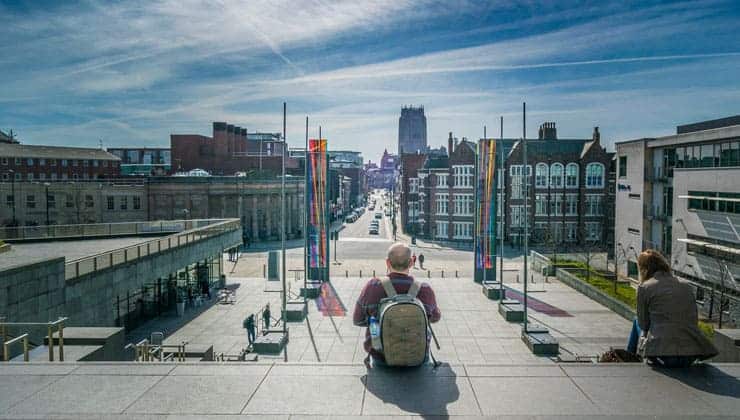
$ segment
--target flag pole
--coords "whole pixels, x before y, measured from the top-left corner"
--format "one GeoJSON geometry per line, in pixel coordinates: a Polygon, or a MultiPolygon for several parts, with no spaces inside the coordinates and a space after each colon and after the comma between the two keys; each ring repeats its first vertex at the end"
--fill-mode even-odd
{"type": "MultiPolygon", "coordinates": [[[[287,103],[283,102],[283,143],[281,169],[281,238],[282,260],[282,313],[283,339],[286,339],[287,333],[287,312],[286,257],[286,231],[285,222],[286,210],[285,203],[286,199],[285,190],[285,157],[287,144],[286,127],[287,103]]],[[[284,360],[288,362],[287,343],[287,339],[284,348],[284,360]]]]}

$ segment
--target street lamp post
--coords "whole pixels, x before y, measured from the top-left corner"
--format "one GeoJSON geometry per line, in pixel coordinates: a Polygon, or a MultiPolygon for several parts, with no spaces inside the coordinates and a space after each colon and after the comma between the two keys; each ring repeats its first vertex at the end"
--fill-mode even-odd
{"type": "Polygon", "coordinates": [[[50,183],[46,182],[43,184],[45,188],[45,192],[46,216],[46,222],[47,228],[50,224],[50,220],[49,203],[49,189],[50,183]]]}
{"type": "Polygon", "coordinates": [[[12,223],[13,227],[17,227],[16,214],[16,202],[17,202],[15,194],[15,171],[11,169],[10,171],[9,169],[9,173],[11,180],[11,193],[13,198],[12,217],[12,223]]]}

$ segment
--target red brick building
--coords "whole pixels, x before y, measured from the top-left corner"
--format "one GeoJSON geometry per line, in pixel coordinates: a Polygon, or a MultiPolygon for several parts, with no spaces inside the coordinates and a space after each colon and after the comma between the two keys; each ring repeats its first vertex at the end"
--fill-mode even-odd
{"type": "Polygon", "coordinates": [[[101,149],[31,145],[27,145],[16,143],[0,142],[0,180],[6,181],[82,180],[119,177],[120,173],[120,158],[101,149]]]}
{"type": "Polygon", "coordinates": [[[246,129],[223,122],[213,122],[213,137],[193,134],[171,134],[172,170],[176,172],[188,171],[194,169],[203,169],[214,175],[229,175],[239,172],[246,172],[252,170],[261,170],[278,173],[281,169],[282,161],[282,154],[286,152],[286,170],[290,171],[298,168],[300,164],[296,160],[287,156],[287,149],[279,134],[269,133],[254,133],[248,134],[246,129]]]}

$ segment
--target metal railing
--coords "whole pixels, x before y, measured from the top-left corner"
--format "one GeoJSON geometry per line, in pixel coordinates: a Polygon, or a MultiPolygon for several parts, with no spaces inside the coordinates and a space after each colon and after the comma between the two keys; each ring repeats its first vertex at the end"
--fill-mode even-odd
{"type": "Polygon", "coordinates": [[[172,221],[182,223],[185,229],[179,233],[141,243],[127,247],[117,249],[71,261],[65,264],[65,279],[67,280],[125,263],[136,259],[155,254],[189,244],[234,230],[240,230],[240,219],[228,219],[208,220],[172,221]]]}
{"type": "Polygon", "coordinates": [[[9,341],[7,327],[46,327],[48,338],[48,353],[49,361],[54,362],[54,340],[53,333],[55,327],[58,335],[59,359],[60,363],[64,361],[64,337],[63,333],[64,327],[64,323],[69,319],[66,317],[61,317],[55,321],[50,321],[45,323],[39,322],[8,322],[0,321],[0,335],[4,344],[4,358],[7,362],[9,358],[9,351],[8,346],[18,341],[25,336],[24,343],[24,359],[28,362],[28,334],[26,333],[9,341]]]}
{"type": "Polygon", "coordinates": [[[160,344],[152,344],[148,339],[144,339],[136,344],[129,344],[124,348],[128,349],[135,348],[135,360],[138,362],[151,362],[156,361],[160,362],[171,361],[177,361],[184,362],[186,357],[186,349],[187,341],[183,341],[179,344],[172,345],[160,344]],[[174,350],[175,351],[166,351],[169,349],[174,350]]]}
{"type": "Polygon", "coordinates": [[[27,362],[29,361],[29,345],[28,334],[26,333],[13,339],[6,341],[4,341],[3,346],[3,351],[4,361],[7,362],[10,360],[10,349],[9,351],[11,345],[17,342],[22,341],[23,345],[23,349],[24,361],[27,362]]]}
{"type": "Polygon", "coordinates": [[[214,219],[195,219],[191,220],[173,220],[138,222],[101,223],[93,224],[51,225],[9,227],[0,227],[0,239],[19,240],[66,239],[80,237],[136,235],[140,235],[178,232],[203,226],[213,223],[214,219]]]}

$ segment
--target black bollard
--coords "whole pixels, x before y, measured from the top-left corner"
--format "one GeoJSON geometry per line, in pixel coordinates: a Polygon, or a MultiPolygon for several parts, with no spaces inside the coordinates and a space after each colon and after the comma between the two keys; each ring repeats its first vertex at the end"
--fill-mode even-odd
{"type": "Polygon", "coordinates": [[[441,277],[444,278],[445,277],[444,274],[444,270],[441,270],[441,277]]]}
{"type": "Polygon", "coordinates": [[[345,270],[345,275],[348,279],[348,270],[345,270]]]}
{"type": "Polygon", "coordinates": [[[458,271],[459,270],[455,270],[455,277],[458,278],[459,278],[458,271]]]}
{"type": "Polygon", "coordinates": [[[373,277],[377,276],[376,275],[376,273],[374,269],[373,271],[373,277]]]}
{"type": "Polygon", "coordinates": [[[516,282],[519,283],[519,274],[517,274],[516,278],[516,282]]]}

